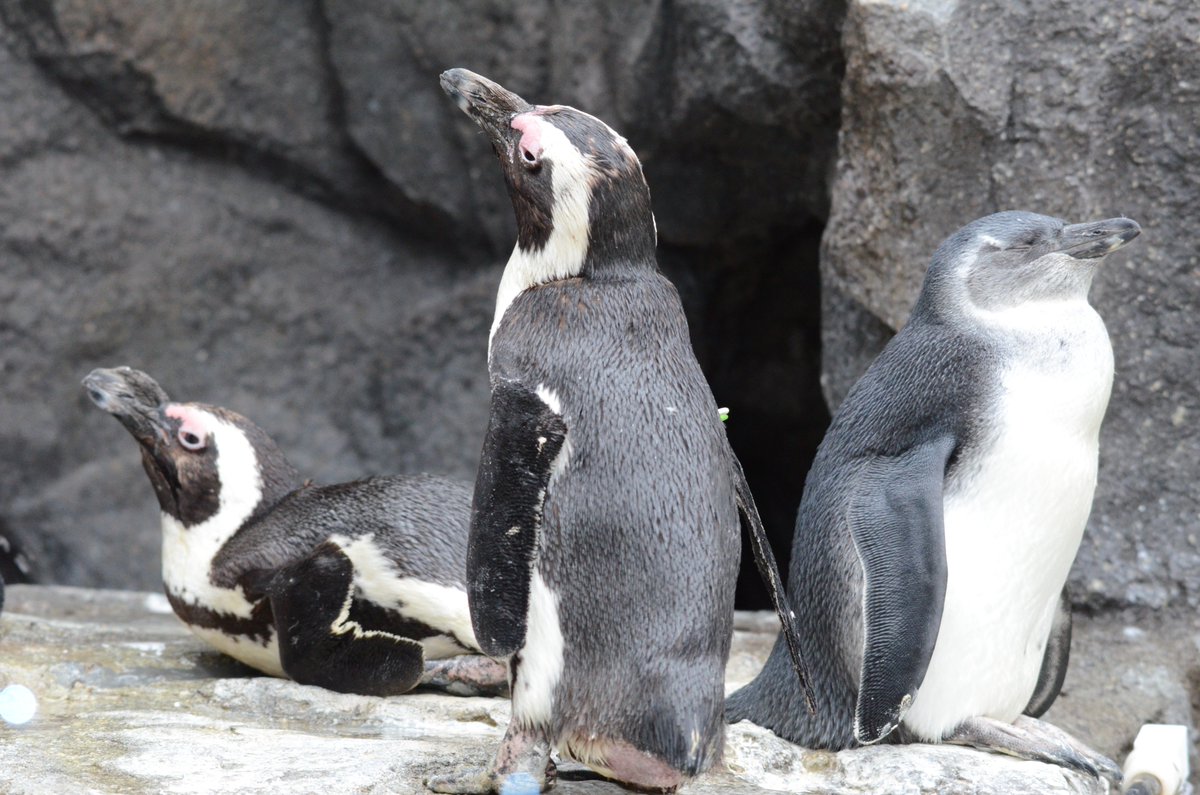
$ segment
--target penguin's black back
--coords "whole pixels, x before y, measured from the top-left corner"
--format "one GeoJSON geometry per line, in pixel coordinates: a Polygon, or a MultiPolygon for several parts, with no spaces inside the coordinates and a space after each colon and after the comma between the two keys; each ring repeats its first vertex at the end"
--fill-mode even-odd
{"type": "Polygon", "coordinates": [[[731,640],[733,600],[740,548],[732,459],[714,399],[694,355],[676,289],[655,270],[633,270],[615,277],[554,281],[526,290],[508,307],[491,345],[492,379],[516,379],[532,390],[541,385],[557,394],[568,433],[569,463],[565,473],[552,480],[545,500],[538,568],[560,601],[558,612],[565,644],[564,671],[558,687],[555,735],[580,731],[625,739],[642,749],[652,749],[680,769],[700,769],[720,751],[724,668],[731,640]]]}
{"type": "Polygon", "coordinates": [[[999,359],[994,343],[984,336],[925,314],[915,315],[887,346],[839,406],[807,476],[794,534],[788,592],[806,648],[819,707],[817,715],[809,715],[789,662],[786,644],[778,639],[760,676],[728,698],[728,720],[749,719],[804,747],[839,749],[853,746],[855,708],[863,654],[862,567],[846,518],[853,485],[865,461],[896,455],[930,439],[949,434],[956,440],[946,471],[948,489],[964,461],[969,468],[972,453],[987,436],[989,399],[995,393],[999,359]]]}
{"type": "Polygon", "coordinates": [[[380,476],[332,485],[303,487],[286,496],[262,517],[243,526],[216,556],[213,565],[214,582],[227,587],[259,580],[258,573],[268,573],[283,565],[299,560],[333,534],[355,539],[368,535],[396,567],[399,576],[411,576],[442,585],[464,587],[466,546],[469,523],[470,489],[466,484],[428,475],[408,476],[380,476]]]}

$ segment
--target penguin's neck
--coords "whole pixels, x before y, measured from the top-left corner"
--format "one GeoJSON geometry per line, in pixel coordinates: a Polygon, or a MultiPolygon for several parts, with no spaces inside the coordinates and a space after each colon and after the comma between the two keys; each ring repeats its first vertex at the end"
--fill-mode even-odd
{"type": "Polygon", "coordinates": [[[230,588],[214,585],[212,573],[213,561],[221,550],[242,528],[255,522],[300,485],[298,473],[275,450],[268,454],[255,448],[243,433],[223,428],[217,431],[219,486],[217,510],[201,522],[188,525],[166,511],[162,517],[163,541],[162,568],[164,587],[175,598],[248,619],[254,606],[239,587],[230,588]]]}

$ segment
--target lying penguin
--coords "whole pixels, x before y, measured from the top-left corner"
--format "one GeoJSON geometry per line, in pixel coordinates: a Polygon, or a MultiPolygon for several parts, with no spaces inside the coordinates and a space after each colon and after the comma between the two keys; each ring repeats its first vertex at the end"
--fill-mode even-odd
{"type": "Polygon", "coordinates": [[[466,485],[430,476],[377,477],[322,487],[304,482],[265,432],[237,413],[210,405],[173,402],[150,376],[133,368],[95,369],[83,381],[91,401],[118,419],[140,444],[143,464],[162,509],[164,590],[173,609],[191,631],[221,651],[265,673],[348,693],[392,696],[424,683],[462,694],[505,692],[507,677],[503,664],[479,655],[463,581],[472,492],[466,485]]]}
{"type": "Polygon", "coordinates": [[[789,587],[804,636],[819,653],[812,656],[815,688],[827,710],[810,715],[790,669],[786,647],[778,641],[760,676],[728,699],[729,720],[748,719],[804,746],[836,750],[891,739],[967,744],[1067,766],[1115,779],[1121,774],[1112,762],[1037,717],[1047,710],[1063,685],[1070,643],[1070,614],[1064,586],[1084,530],[1096,485],[1099,431],[1113,379],[1112,350],[1103,322],[1087,301],[1088,289],[1103,257],[1139,235],[1139,226],[1125,217],[1079,224],[1025,212],[1005,212],[979,219],[947,238],[934,255],[911,317],[838,408],[809,473],[797,519],[789,587]]]}

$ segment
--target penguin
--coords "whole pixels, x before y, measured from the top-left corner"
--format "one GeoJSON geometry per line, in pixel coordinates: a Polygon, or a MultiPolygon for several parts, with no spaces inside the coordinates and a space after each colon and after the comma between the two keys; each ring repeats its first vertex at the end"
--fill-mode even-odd
{"type": "Polygon", "coordinates": [[[1038,718],[1055,700],[1066,672],[1071,626],[1065,583],[1089,515],[1097,476],[1098,435],[1112,385],[1113,356],[1104,323],[1088,301],[1089,288],[1103,258],[1140,234],[1139,225],[1125,217],[1073,225],[1045,215],[1010,210],[978,219],[952,234],[934,253],[910,319],[879,355],[836,411],[806,480],[796,524],[789,589],[813,663],[814,686],[824,711],[810,716],[786,670],[786,651],[777,643],[758,677],[727,700],[729,721],[749,720],[806,747],[838,750],[885,740],[964,743],[1119,778],[1115,764],[1038,718]]]}
{"type": "Polygon", "coordinates": [[[489,341],[490,413],[475,485],[466,565],[472,627],[485,654],[509,660],[512,716],[491,769],[438,775],[425,783],[437,792],[498,792],[509,786],[547,788],[554,780],[553,750],[629,787],[669,791],[711,767],[723,749],[724,671],[730,648],[740,528],[746,526],[778,607],[799,670],[803,665],[790,611],[744,475],[727,441],[714,398],[695,358],[679,296],[655,263],[656,231],[641,164],[625,140],[602,121],[569,106],[534,106],[496,83],[462,68],[441,74],[443,90],[484,130],[497,154],[514,207],[518,240],[501,278],[489,341]]]}
{"type": "Polygon", "coordinates": [[[136,440],[162,512],[164,590],[173,610],[192,632],[218,650],[262,672],[345,693],[393,696],[423,684],[462,694],[495,694],[507,690],[505,666],[482,656],[471,625],[464,581],[470,496],[468,485],[430,476],[374,477],[322,487],[303,481],[270,437],[241,414],[207,404],[174,402],[154,379],[140,370],[120,367],[94,370],[82,381],[92,403],[117,418],[136,440]]]}

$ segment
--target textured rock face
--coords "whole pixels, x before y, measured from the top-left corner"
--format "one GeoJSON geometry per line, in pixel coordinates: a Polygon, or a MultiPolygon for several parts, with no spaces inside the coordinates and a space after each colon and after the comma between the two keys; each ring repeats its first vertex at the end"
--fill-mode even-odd
{"type": "Polygon", "coordinates": [[[1193,4],[1148,0],[1112,5],[1079,0],[1026,4],[990,2],[895,2],[864,0],[850,5],[845,30],[846,69],[840,149],[822,260],[825,389],[834,404],[908,314],[930,255],[942,238],[973,218],[1005,208],[1029,209],[1081,222],[1125,214],[1143,224],[1143,237],[1107,261],[1094,286],[1092,300],[1108,325],[1116,359],[1114,390],[1103,432],[1097,501],[1072,578],[1074,598],[1096,605],[1200,604],[1200,506],[1193,478],[1200,469],[1200,392],[1195,375],[1200,371],[1200,271],[1194,231],[1200,173],[1200,10],[1193,4]]]}
{"type": "Polygon", "coordinates": [[[1200,165],[1200,14],[1192,3],[1144,0],[1115,7],[1086,0],[1033,3],[859,1],[844,2],[707,0],[639,5],[522,3],[177,2],[0,0],[0,373],[0,526],[27,550],[37,578],[81,584],[157,587],[157,511],[124,432],[88,406],[76,384],[91,367],[127,363],[149,371],[176,396],[228,405],[265,426],[305,473],[325,482],[369,473],[423,470],[471,478],[486,417],[485,339],[500,265],[514,236],[501,178],[476,128],[441,95],[435,75],[457,64],[497,77],[534,101],[574,103],[612,122],[640,152],[654,194],[663,267],[681,289],[700,358],[720,403],[733,408],[729,430],[784,564],[807,463],[827,421],[820,386],[834,404],[906,316],[932,248],[959,224],[998,208],[1023,207],[1081,220],[1126,213],[1143,224],[1144,236],[1108,262],[1093,291],[1116,347],[1117,377],[1104,435],[1097,505],[1073,578],[1076,599],[1095,607],[1200,602],[1200,507],[1191,478],[1200,467],[1197,255],[1192,244],[1200,165]]]}
{"type": "Polygon", "coordinates": [[[176,398],[217,403],[241,411],[269,431],[305,473],[325,482],[377,472],[428,471],[472,477],[486,419],[485,343],[500,267],[514,238],[509,203],[488,147],[437,86],[438,72],[462,64],[509,84],[532,101],[573,103],[612,122],[642,155],[655,197],[664,267],[681,289],[703,363],[721,403],[734,409],[730,430],[779,545],[785,551],[806,464],[827,418],[817,386],[819,333],[816,254],[838,119],[840,1],[655,3],[628,9],[609,4],[500,3],[184,2],[0,1],[0,247],[6,275],[0,287],[0,397],[0,514],[45,581],[157,588],[157,512],[132,445],[115,423],[87,407],[77,383],[92,367],[128,364],[149,371],[176,398]],[[89,517],[85,534],[68,532],[77,516],[89,517]]]}
{"type": "MultiPolygon", "coordinates": [[[[56,795],[63,792],[190,793],[422,793],[422,779],[450,768],[488,764],[510,715],[507,700],[415,693],[388,699],[341,694],[258,675],[201,645],[170,614],[164,598],[157,594],[25,586],[11,588],[8,611],[0,620],[0,688],[14,682],[31,688],[40,702],[36,717],[24,726],[0,726],[0,790],[28,795],[56,795]]],[[[851,794],[881,792],[1104,794],[1108,789],[1099,781],[1057,767],[964,748],[924,746],[881,746],[837,753],[805,751],[745,721],[728,729],[725,763],[681,790],[692,795],[764,795],[768,792],[851,794]]],[[[740,614],[726,686],[745,683],[761,665],[771,645],[775,628],[768,616],[740,614]]],[[[613,795],[626,791],[608,782],[576,780],[579,768],[566,765],[555,793],[613,795]]],[[[1091,681],[1069,674],[1068,685],[1084,701],[1122,669],[1102,667],[1091,681]]],[[[1193,618],[1170,626],[1175,630],[1198,629],[1193,618]]]]}

